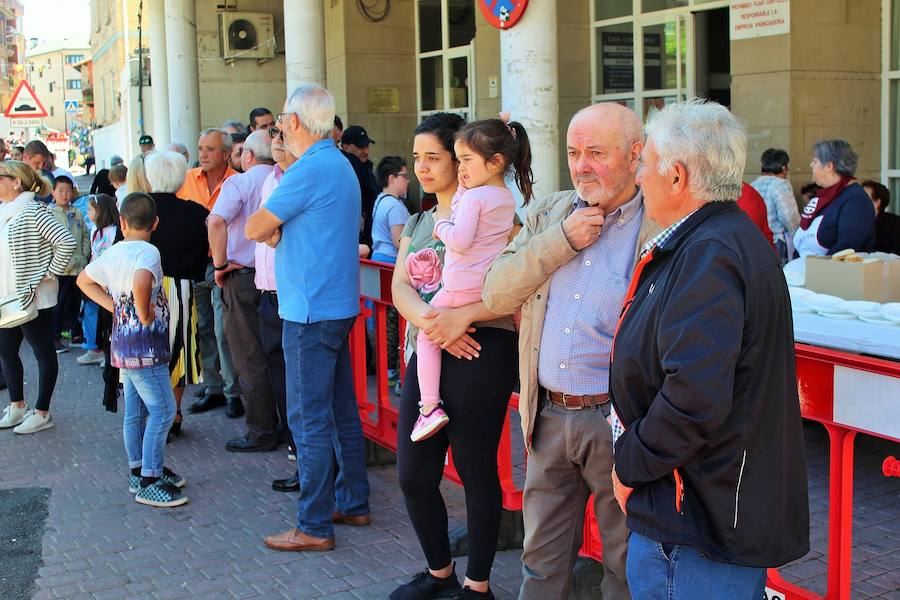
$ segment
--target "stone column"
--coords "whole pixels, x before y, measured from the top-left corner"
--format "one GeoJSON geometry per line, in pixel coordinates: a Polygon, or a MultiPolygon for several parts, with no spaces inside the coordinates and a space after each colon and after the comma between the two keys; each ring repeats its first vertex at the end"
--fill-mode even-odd
{"type": "Polygon", "coordinates": [[[538,198],[559,189],[559,116],[557,22],[557,0],[542,0],[538,2],[530,2],[524,15],[515,26],[501,32],[500,38],[502,109],[510,113],[512,120],[521,122],[528,131],[533,153],[532,166],[536,183],[534,193],[538,198]]]}
{"type": "Polygon", "coordinates": [[[149,38],[151,73],[151,91],[153,115],[153,130],[149,132],[153,137],[158,149],[163,149],[171,142],[169,124],[170,120],[167,59],[166,52],[165,13],[164,0],[149,0],[149,38]]]}
{"type": "Polygon", "coordinates": [[[164,4],[166,56],[168,81],[170,140],[183,142],[191,152],[192,161],[197,158],[197,144],[200,127],[199,81],[197,59],[196,13],[194,0],[165,0],[164,4]]]}
{"type": "Polygon", "coordinates": [[[322,0],[284,0],[284,29],[286,77],[287,91],[289,95],[298,84],[306,82],[326,85],[324,25],[324,10],[322,0]]]}

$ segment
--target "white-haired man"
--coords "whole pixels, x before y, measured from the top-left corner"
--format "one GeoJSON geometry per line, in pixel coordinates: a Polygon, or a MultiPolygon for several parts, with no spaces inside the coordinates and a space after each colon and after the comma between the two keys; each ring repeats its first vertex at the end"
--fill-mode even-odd
{"type": "Polygon", "coordinates": [[[574,562],[581,544],[585,505],[591,493],[603,544],[604,575],[601,587],[604,600],[629,599],[625,570],[627,531],[611,487],[612,451],[608,396],[608,369],[613,333],[639,246],[656,232],[655,225],[646,219],[641,191],[634,182],[642,145],[641,121],[633,111],[617,104],[599,104],[582,109],[572,118],[567,133],[568,166],[575,191],[554,193],[530,206],[524,228],[487,272],[483,290],[484,305],[497,314],[508,314],[522,307],[519,347],[521,388],[520,414],[529,460],[523,496],[524,538],[522,600],[561,600],[568,597],[574,562]]]}
{"type": "Polygon", "coordinates": [[[627,563],[628,582],[635,599],[735,598],[753,600],[763,597],[767,570],[805,555],[810,547],[805,453],[796,379],[790,299],[777,255],[734,201],[741,193],[747,134],[725,107],[695,100],[666,106],[650,118],[639,177],[648,215],[666,228],[641,248],[642,256],[630,285],[615,339],[610,381],[615,449],[614,487],[631,532],[627,563]]]}
{"type": "Polygon", "coordinates": [[[268,132],[257,131],[246,138],[241,158],[243,172],[227,179],[222,185],[221,191],[207,221],[210,249],[212,256],[215,284],[222,289],[224,328],[236,373],[240,380],[247,433],[240,438],[229,441],[225,449],[234,452],[270,451],[277,446],[276,421],[276,402],[267,362],[259,359],[264,355],[260,338],[258,310],[261,295],[255,286],[255,242],[246,238],[244,230],[248,218],[259,208],[263,184],[273,167],[270,138],[268,132]]]}
{"type": "Polygon", "coordinates": [[[247,238],[277,244],[276,267],[286,367],[289,424],[296,443],[300,488],[296,528],[266,538],[265,545],[276,550],[319,551],[334,549],[334,522],[364,526],[369,523],[368,487],[363,436],[353,386],[348,335],[359,312],[358,216],[360,212],[360,191],[351,167],[330,139],[335,113],[334,99],[326,89],[314,84],[302,84],[292,92],[277,120],[289,151],[299,158],[286,172],[264,207],[248,220],[247,238]],[[335,461],[341,474],[335,481],[335,461]]]}
{"type": "MultiPolygon", "coordinates": [[[[201,413],[227,404],[226,415],[230,418],[238,418],[244,413],[240,398],[241,392],[224,329],[223,311],[220,287],[215,285],[213,265],[210,257],[205,280],[195,284],[194,294],[197,311],[198,342],[203,368],[204,386],[203,397],[189,408],[191,413],[201,413]]],[[[181,198],[199,203],[210,211],[214,208],[224,181],[238,173],[230,167],[231,136],[219,128],[209,128],[200,133],[198,145],[199,167],[188,170],[183,184],[177,195],[181,198]]]]}

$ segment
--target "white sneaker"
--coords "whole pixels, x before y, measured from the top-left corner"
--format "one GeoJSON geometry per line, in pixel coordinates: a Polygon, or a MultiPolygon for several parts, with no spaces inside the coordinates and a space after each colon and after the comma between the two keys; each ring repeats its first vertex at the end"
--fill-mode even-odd
{"type": "Polygon", "coordinates": [[[27,404],[22,408],[17,408],[9,404],[3,411],[3,415],[0,419],[0,429],[4,429],[14,427],[18,425],[24,421],[28,410],[27,404]]]}
{"type": "Polygon", "coordinates": [[[32,434],[54,426],[50,412],[46,416],[42,416],[33,410],[28,410],[29,414],[21,424],[13,429],[14,433],[19,434],[32,434]]]}
{"type": "Polygon", "coordinates": [[[81,365],[101,364],[104,360],[104,353],[100,351],[94,350],[89,350],[83,354],[76,359],[76,362],[81,365]]]}

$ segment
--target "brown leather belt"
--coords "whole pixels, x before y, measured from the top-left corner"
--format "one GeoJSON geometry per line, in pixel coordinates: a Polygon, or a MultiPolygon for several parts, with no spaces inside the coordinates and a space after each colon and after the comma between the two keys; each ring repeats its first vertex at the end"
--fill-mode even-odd
{"type": "Polygon", "coordinates": [[[577,396],[548,390],[545,390],[546,396],[549,401],[570,410],[578,410],[588,408],[596,409],[609,401],[609,397],[608,393],[592,395],[577,396]]]}

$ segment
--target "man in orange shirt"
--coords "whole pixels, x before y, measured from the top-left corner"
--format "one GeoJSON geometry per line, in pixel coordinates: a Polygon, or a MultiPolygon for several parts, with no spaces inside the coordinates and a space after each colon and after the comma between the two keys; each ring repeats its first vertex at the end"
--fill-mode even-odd
{"type": "MultiPolygon", "coordinates": [[[[194,294],[198,315],[197,324],[205,390],[203,397],[189,408],[191,413],[200,413],[227,404],[226,415],[230,418],[238,418],[244,414],[240,398],[241,394],[224,331],[221,291],[215,283],[213,265],[210,258],[204,281],[194,283],[194,294]]],[[[229,161],[232,148],[232,137],[222,129],[210,128],[201,132],[199,140],[199,167],[188,170],[184,183],[177,194],[180,198],[196,202],[211,211],[218,197],[223,182],[237,172],[231,168],[229,161]]]]}

